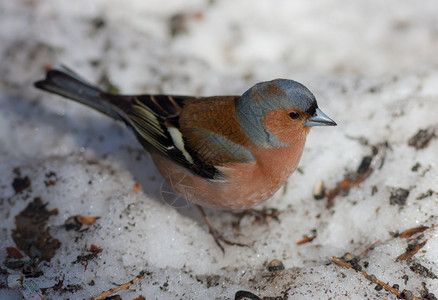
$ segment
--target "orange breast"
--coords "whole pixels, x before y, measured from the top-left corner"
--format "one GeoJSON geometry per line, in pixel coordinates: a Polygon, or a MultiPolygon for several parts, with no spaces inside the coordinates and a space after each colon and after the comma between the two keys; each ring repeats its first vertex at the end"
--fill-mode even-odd
{"type": "Polygon", "coordinates": [[[220,169],[226,176],[226,180],[222,181],[208,181],[198,176],[194,175],[188,170],[159,154],[152,153],[152,157],[159,171],[175,191],[177,193],[188,198],[187,200],[193,203],[205,207],[225,210],[240,209],[248,209],[263,202],[269,198],[281,187],[297,166],[303,150],[305,139],[300,139],[291,147],[286,147],[275,149],[250,149],[256,158],[256,163],[245,164],[241,163],[234,164],[227,167],[221,167],[220,169]]]}

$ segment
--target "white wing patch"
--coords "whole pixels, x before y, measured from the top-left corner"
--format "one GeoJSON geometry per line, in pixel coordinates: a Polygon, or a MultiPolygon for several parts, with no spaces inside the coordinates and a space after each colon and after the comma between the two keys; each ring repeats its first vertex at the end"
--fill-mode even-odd
{"type": "Polygon", "coordinates": [[[181,133],[177,128],[173,127],[167,127],[167,129],[173,141],[173,142],[177,149],[181,151],[184,156],[186,160],[193,164],[194,164],[193,160],[191,156],[186,150],[184,144],[183,138],[181,133]]]}
{"type": "Polygon", "coordinates": [[[141,136],[153,146],[163,152],[166,152],[166,147],[159,142],[154,136],[155,135],[162,136],[163,138],[167,138],[161,127],[158,120],[155,115],[150,108],[139,102],[137,103],[140,105],[134,105],[135,109],[134,114],[130,115],[130,120],[132,125],[141,136]]]}

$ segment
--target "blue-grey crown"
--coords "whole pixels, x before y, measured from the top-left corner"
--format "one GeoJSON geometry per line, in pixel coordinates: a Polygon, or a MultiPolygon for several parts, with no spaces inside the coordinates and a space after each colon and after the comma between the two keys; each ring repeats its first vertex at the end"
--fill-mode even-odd
{"type": "Polygon", "coordinates": [[[317,103],[313,94],[303,85],[293,80],[281,79],[277,79],[272,81],[258,83],[245,92],[236,103],[236,114],[242,128],[252,142],[260,147],[267,148],[287,146],[281,143],[276,136],[263,126],[263,120],[267,112],[273,110],[281,108],[288,109],[296,109],[307,112],[313,116],[317,107],[317,103]]]}

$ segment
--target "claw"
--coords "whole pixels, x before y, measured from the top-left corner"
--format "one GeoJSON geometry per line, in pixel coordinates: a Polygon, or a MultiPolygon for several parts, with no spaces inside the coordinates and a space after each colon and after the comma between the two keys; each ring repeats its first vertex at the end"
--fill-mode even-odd
{"type": "Polygon", "coordinates": [[[226,244],[228,245],[232,245],[242,247],[249,247],[249,245],[244,244],[231,241],[223,237],[223,236],[213,225],[210,221],[206,214],[204,210],[201,206],[197,205],[197,207],[199,210],[201,214],[209,229],[210,234],[212,235],[216,243],[223,253],[225,253],[225,250],[221,243],[221,242],[226,244]]]}
{"type": "Polygon", "coordinates": [[[233,214],[238,217],[237,223],[236,221],[234,225],[234,226],[236,230],[239,230],[241,220],[246,216],[254,216],[255,219],[253,223],[255,224],[259,224],[261,223],[265,224],[272,219],[278,221],[276,222],[280,222],[279,218],[277,217],[281,214],[280,213],[277,209],[273,208],[267,208],[257,209],[251,208],[253,209],[248,209],[240,212],[234,213],[233,214]]]}

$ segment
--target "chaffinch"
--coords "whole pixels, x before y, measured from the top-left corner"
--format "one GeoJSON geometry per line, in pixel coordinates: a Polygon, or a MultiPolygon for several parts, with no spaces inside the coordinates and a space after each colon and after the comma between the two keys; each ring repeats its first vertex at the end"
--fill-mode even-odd
{"type": "Polygon", "coordinates": [[[301,157],[307,135],[312,126],[332,126],[337,124],[318,108],[315,97],[305,86],[292,80],[280,79],[256,84],[241,96],[224,96],[202,97],[159,95],[119,95],[108,93],[89,83],[65,67],[55,67],[47,73],[46,79],[35,83],[36,87],[72,99],[89,106],[117,120],[121,120],[132,128],[138,140],[150,154],[158,169],[174,190],[190,201],[200,206],[226,210],[250,208],[266,200],[278,190],[296,168],[301,157]]]}

